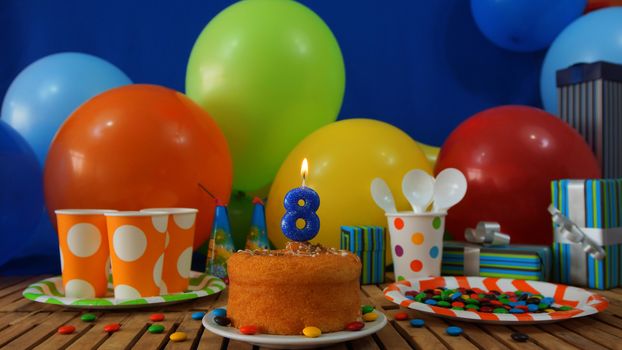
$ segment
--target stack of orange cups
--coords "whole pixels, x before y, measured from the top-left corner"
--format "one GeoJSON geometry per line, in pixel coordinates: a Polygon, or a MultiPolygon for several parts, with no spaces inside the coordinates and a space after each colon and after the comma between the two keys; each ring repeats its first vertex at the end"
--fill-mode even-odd
{"type": "Polygon", "coordinates": [[[106,213],[108,234],[113,277],[114,293],[116,299],[134,299],[159,295],[163,267],[165,242],[168,223],[168,213],[160,211],[149,212],[129,211],[106,213]]]}
{"type": "Polygon", "coordinates": [[[196,217],[198,210],[193,208],[152,208],[140,210],[143,212],[167,212],[169,215],[168,228],[166,236],[163,271],[161,289],[161,294],[165,294],[185,292],[188,286],[191,266],[196,217]]]}
{"type": "Polygon", "coordinates": [[[106,218],[103,214],[113,213],[115,210],[75,209],[56,210],[61,262],[62,276],[66,297],[79,298],[87,298],[104,297],[107,292],[107,285],[109,270],[109,253],[106,218]]]}

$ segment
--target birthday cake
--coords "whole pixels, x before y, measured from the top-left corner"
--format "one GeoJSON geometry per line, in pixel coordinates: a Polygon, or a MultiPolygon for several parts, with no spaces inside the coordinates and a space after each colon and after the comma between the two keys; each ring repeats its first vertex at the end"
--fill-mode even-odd
{"type": "Polygon", "coordinates": [[[285,335],[299,335],[306,326],[318,327],[323,333],[344,330],[347,324],[360,319],[361,307],[359,292],[359,279],[361,271],[361,263],[358,257],[349,252],[303,242],[289,242],[284,250],[246,250],[235,253],[228,259],[228,273],[230,282],[227,314],[234,327],[255,326],[261,333],[285,335]]]}

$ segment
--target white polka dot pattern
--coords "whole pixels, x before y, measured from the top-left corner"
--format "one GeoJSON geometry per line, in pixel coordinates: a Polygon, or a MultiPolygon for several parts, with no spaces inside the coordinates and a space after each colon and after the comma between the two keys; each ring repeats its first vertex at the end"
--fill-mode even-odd
{"type": "Polygon", "coordinates": [[[65,296],[72,298],[95,298],[95,290],[93,286],[89,283],[83,280],[79,279],[72,279],[65,284],[65,296]]]}
{"type": "Polygon", "coordinates": [[[152,223],[156,230],[161,233],[165,233],[167,230],[168,219],[168,215],[155,215],[151,217],[152,223]]]}
{"type": "Polygon", "coordinates": [[[190,274],[190,268],[192,256],[192,247],[188,247],[181,253],[177,261],[177,268],[179,275],[183,277],[184,278],[188,278],[190,274]]]}
{"type": "Polygon", "coordinates": [[[190,229],[194,224],[196,216],[196,213],[184,213],[182,214],[173,214],[173,219],[176,225],[182,229],[190,229]]]}
{"type": "Polygon", "coordinates": [[[162,279],[163,264],[164,260],[164,255],[161,255],[156,262],[154,266],[153,273],[153,277],[154,283],[160,287],[161,287],[162,279]]]}
{"type": "Polygon", "coordinates": [[[97,252],[101,244],[101,234],[99,230],[95,225],[88,223],[78,223],[70,228],[67,235],[67,242],[69,249],[75,256],[83,258],[91,256],[97,252]]]}
{"type": "Polygon", "coordinates": [[[147,247],[147,239],[143,231],[137,227],[132,225],[123,225],[116,229],[113,235],[113,246],[115,254],[122,260],[128,262],[134,261],[140,258],[144,253],[147,247]]]}
{"type": "Polygon", "coordinates": [[[115,286],[114,291],[115,299],[135,299],[140,298],[142,297],[138,291],[134,288],[128,285],[121,285],[123,284],[115,286]]]}

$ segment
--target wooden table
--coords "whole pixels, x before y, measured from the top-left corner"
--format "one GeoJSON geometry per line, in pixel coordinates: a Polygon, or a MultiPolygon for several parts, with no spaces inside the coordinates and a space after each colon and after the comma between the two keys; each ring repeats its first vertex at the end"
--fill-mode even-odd
{"type": "MultiPolygon", "coordinates": [[[[28,301],[21,296],[22,290],[29,284],[47,276],[31,277],[0,277],[0,348],[15,349],[193,349],[259,349],[248,344],[224,339],[205,330],[199,321],[191,320],[191,311],[207,311],[226,304],[226,292],[194,301],[157,309],[146,309],[135,311],[93,312],[99,317],[95,323],[85,323],[80,320],[81,311],[28,301]],[[148,334],[149,315],[155,312],[164,312],[167,318],[162,323],[166,328],[165,334],[148,334]],[[188,340],[176,343],[168,341],[168,335],[175,331],[182,331],[188,334],[188,340]],[[106,323],[121,322],[122,328],[118,333],[108,334],[101,329],[106,323]],[[69,324],[77,327],[76,333],[69,335],[56,334],[58,326],[69,324]]],[[[338,350],[355,349],[483,349],[487,350],[498,349],[622,349],[622,289],[601,292],[612,302],[608,310],[596,316],[539,326],[495,326],[453,322],[425,315],[412,310],[402,309],[383,298],[381,286],[369,285],[360,288],[363,301],[386,313],[391,321],[385,328],[375,334],[356,341],[336,345],[329,348],[338,350]],[[391,318],[397,311],[406,311],[413,317],[425,319],[426,324],[424,328],[409,327],[408,321],[396,321],[391,318]],[[464,328],[463,336],[453,337],[445,334],[445,329],[450,323],[464,328]],[[530,335],[530,340],[524,344],[512,340],[510,336],[515,330],[530,335]]]]}

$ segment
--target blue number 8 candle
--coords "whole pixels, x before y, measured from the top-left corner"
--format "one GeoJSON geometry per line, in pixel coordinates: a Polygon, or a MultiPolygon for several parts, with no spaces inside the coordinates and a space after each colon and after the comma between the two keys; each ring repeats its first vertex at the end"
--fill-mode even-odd
{"type": "Polygon", "coordinates": [[[319,207],[320,201],[319,195],[312,189],[305,186],[306,177],[308,173],[308,163],[306,157],[303,161],[301,169],[302,182],[302,186],[291,190],[287,193],[284,199],[284,205],[286,212],[281,221],[281,227],[283,232],[286,237],[292,240],[301,242],[308,241],[314,238],[319,231],[320,225],[320,220],[316,213],[319,207]],[[305,224],[303,228],[298,228],[296,223],[299,219],[303,220],[305,224]]]}

